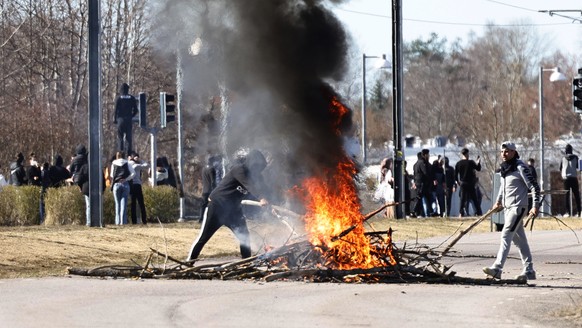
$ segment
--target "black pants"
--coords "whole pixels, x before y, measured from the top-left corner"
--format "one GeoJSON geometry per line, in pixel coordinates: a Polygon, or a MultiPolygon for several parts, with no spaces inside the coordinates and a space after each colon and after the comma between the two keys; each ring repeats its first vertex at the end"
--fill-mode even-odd
{"type": "Polygon", "coordinates": [[[466,216],[469,214],[468,211],[469,201],[473,203],[477,216],[481,216],[482,212],[479,200],[477,196],[475,184],[462,182],[460,184],[460,212],[461,216],[466,216]]]}
{"type": "Polygon", "coordinates": [[[572,193],[573,193],[577,211],[576,214],[580,216],[581,208],[581,201],[579,187],[578,179],[575,177],[569,177],[564,180],[564,189],[567,190],[566,199],[566,208],[568,208],[568,212],[570,216],[576,215],[571,206],[571,197],[572,193]]]}
{"type": "Polygon", "coordinates": [[[147,219],[145,205],[144,201],[142,188],[141,184],[132,183],[130,184],[131,202],[131,216],[132,224],[137,224],[137,211],[136,206],[138,202],[140,207],[141,213],[141,220],[143,224],[147,224],[147,219]]]}
{"type": "Polygon", "coordinates": [[[202,222],[204,216],[204,212],[206,208],[208,205],[209,193],[203,193],[202,196],[202,201],[199,214],[199,222],[202,222]]]}
{"type": "Polygon", "coordinates": [[[132,149],[132,118],[117,118],[118,136],[118,151],[125,151],[127,156],[131,153],[132,149]],[[127,148],[124,147],[127,146],[127,148]]]}
{"type": "Polygon", "coordinates": [[[206,219],[202,222],[200,234],[194,242],[189,253],[188,260],[192,260],[197,259],[200,253],[205,245],[219,228],[226,226],[233,232],[239,241],[240,245],[240,250],[242,258],[247,258],[251,256],[250,237],[249,231],[241,209],[239,204],[233,204],[223,203],[213,200],[208,203],[208,211],[206,219]]]}
{"type": "Polygon", "coordinates": [[[452,187],[447,187],[445,191],[446,203],[446,213],[447,217],[450,216],[451,209],[452,205],[452,201],[453,189],[452,187]]]}

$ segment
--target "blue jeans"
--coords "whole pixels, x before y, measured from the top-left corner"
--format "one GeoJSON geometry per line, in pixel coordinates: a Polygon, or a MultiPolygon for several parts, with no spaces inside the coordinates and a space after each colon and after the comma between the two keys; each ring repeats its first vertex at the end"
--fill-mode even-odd
{"type": "Polygon", "coordinates": [[[115,183],[113,186],[113,192],[115,203],[115,225],[123,225],[127,224],[127,201],[129,193],[129,185],[128,181],[123,183],[115,183]]]}

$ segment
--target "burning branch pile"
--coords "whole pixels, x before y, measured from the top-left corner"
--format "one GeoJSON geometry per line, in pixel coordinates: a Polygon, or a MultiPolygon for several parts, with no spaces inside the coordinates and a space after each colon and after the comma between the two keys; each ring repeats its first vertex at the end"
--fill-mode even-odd
{"type": "MultiPolygon", "coordinates": [[[[339,254],[338,250],[322,245],[313,245],[309,240],[299,240],[261,254],[242,260],[208,264],[196,265],[178,260],[153,248],[144,265],[125,266],[113,265],[89,269],[83,268],[68,268],[68,274],[87,276],[156,279],[202,279],[239,280],[254,279],[268,282],[284,280],[318,282],[407,283],[417,282],[432,283],[507,284],[507,283],[522,284],[524,281],[479,279],[459,277],[447,267],[439,263],[440,253],[425,246],[419,246],[409,249],[405,246],[399,249],[391,241],[392,231],[365,232],[364,236],[369,242],[370,255],[378,264],[365,267],[349,267],[346,262],[341,265],[334,264],[333,260],[339,258],[351,258],[346,254],[339,254]]],[[[354,231],[354,227],[349,227],[333,239],[339,242],[354,231]]],[[[397,204],[388,204],[363,217],[367,220],[387,207],[397,204]]]]}
{"type": "MultiPolygon", "coordinates": [[[[364,222],[389,206],[400,205],[395,203],[386,205],[367,215],[362,215],[356,186],[353,180],[357,170],[354,163],[346,154],[337,155],[337,166],[326,168],[309,178],[293,190],[296,197],[302,200],[307,213],[302,216],[308,238],[293,241],[259,255],[238,261],[213,264],[196,265],[180,261],[153,249],[144,265],[128,266],[109,266],[90,269],[70,268],[69,274],[95,276],[135,277],[161,279],[219,279],[223,280],[260,279],[265,281],[294,280],[321,282],[370,282],[383,283],[406,282],[491,284],[496,283],[525,283],[520,281],[474,279],[457,277],[449,268],[439,263],[441,254],[427,247],[419,246],[409,250],[406,245],[399,249],[393,243],[391,230],[380,232],[365,232],[364,222]],[[152,260],[163,260],[163,265],[152,265],[152,260]]],[[[334,128],[339,137],[342,118],[350,111],[334,98],[330,102],[330,112],[334,119],[334,128]]],[[[291,211],[280,211],[282,216],[290,216],[291,211]]]]}

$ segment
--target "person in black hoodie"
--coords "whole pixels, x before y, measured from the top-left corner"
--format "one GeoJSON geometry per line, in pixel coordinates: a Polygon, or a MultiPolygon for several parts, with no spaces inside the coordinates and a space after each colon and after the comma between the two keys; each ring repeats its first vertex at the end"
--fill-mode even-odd
{"type": "Polygon", "coordinates": [[[18,153],[15,162],[10,163],[10,176],[9,180],[10,185],[17,186],[22,186],[27,184],[27,175],[23,165],[24,160],[24,156],[22,153],[18,153]]]}
{"type": "Polygon", "coordinates": [[[70,173],[63,165],[63,159],[60,155],[56,155],[54,164],[49,169],[48,173],[51,179],[51,183],[52,183],[51,187],[60,187],[65,185],[65,181],[71,177],[70,173]]]}
{"type": "Polygon", "coordinates": [[[573,154],[573,147],[568,143],[565,148],[565,155],[560,164],[560,170],[563,181],[564,190],[567,190],[566,199],[566,207],[570,216],[575,215],[571,203],[571,196],[573,193],[575,199],[577,212],[576,213],[579,218],[581,214],[581,201],[577,173],[579,169],[579,160],[577,155],[573,154]]]}
{"type": "Polygon", "coordinates": [[[88,160],[87,151],[85,146],[80,144],[76,147],[75,154],[76,154],[72,161],[70,166],[70,170],[71,176],[70,181],[79,186],[84,196],[86,205],[86,226],[91,226],[90,210],[89,187],[88,164],[88,160]]]}
{"type": "Polygon", "coordinates": [[[129,94],[130,87],[127,83],[123,83],[120,89],[120,96],[117,98],[114,113],[114,123],[117,124],[118,132],[118,151],[125,151],[129,155],[132,151],[132,129],[133,125],[132,118],[138,113],[137,102],[135,97],[129,94]]]}
{"type": "Polygon", "coordinates": [[[211,193],[209,197],[208,211],[206,216],[202,222],[201,230],[199,235],[192,245],[187,260],[192,261],[197,259],[204,246],[218,229],[223,226],[228,227],[236,236],[240,243],[240,250],[242,258],[247,258],[251,256],[250,237],[248,228],[242,211],[241,200],[251,197],[260,200],[261,206],[266,206],[269,202],[263,197],[267,190],[261,173],[267,165],[267,161],[261,152],[257,150],[252,150],[246,157],[243,163],[235,164],[211,193]]]}
{"type": "Polygon", "coordinates": [[[476,161],[470,160],[469,157],[469,151],[467,148],[463,148],[461,152],[461,159],[456,163],[455,170],[455,176],[457,183],[460,188],[460,196],[461,200],[460,205],[460,216],[463,217],[469,215],[469,202],[472,202],[475,207],[475,213],[478,217],[482,215],[482,211],[480,206],[480,202],[477,196],[476,189],[477,180],[476,171],[481,171],[481,164],[479,155],[476,161]]]}

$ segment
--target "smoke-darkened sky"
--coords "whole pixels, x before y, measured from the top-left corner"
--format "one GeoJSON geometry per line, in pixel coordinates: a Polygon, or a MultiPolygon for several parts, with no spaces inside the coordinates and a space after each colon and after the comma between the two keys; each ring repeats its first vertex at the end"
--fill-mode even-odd
{"type": "MultiPolygon", "coordinates": [[[[339,154],[343,154],[342,138],[333,127],[329,110],[330,96],[335,94],[327,82],[341,79],[346,67],[346,58],[348,50],[348,36],[342,25],[328,8],[343,1],[335,0],[169,0],[157,7],[161,24],[157,29],[166,42],[164,50],[171,54],[175,47],[185,52],[197,37],[202,40],[200,51],[196,56],[186,55],[184,61],[184,94],[197,94],[202,99],[223,90],[223,95],[227,94],[230,105],[226,142],[230,150],[240,147],[261,149],[277,157],[284,156],[286,170],[313,173],[336,162],[339,154]],[[167,48],[167,40],[172,40],[174,44],[167,48]]],[[[350,131],[349,116],[342,125],[345,134],[350,131]]]]}

